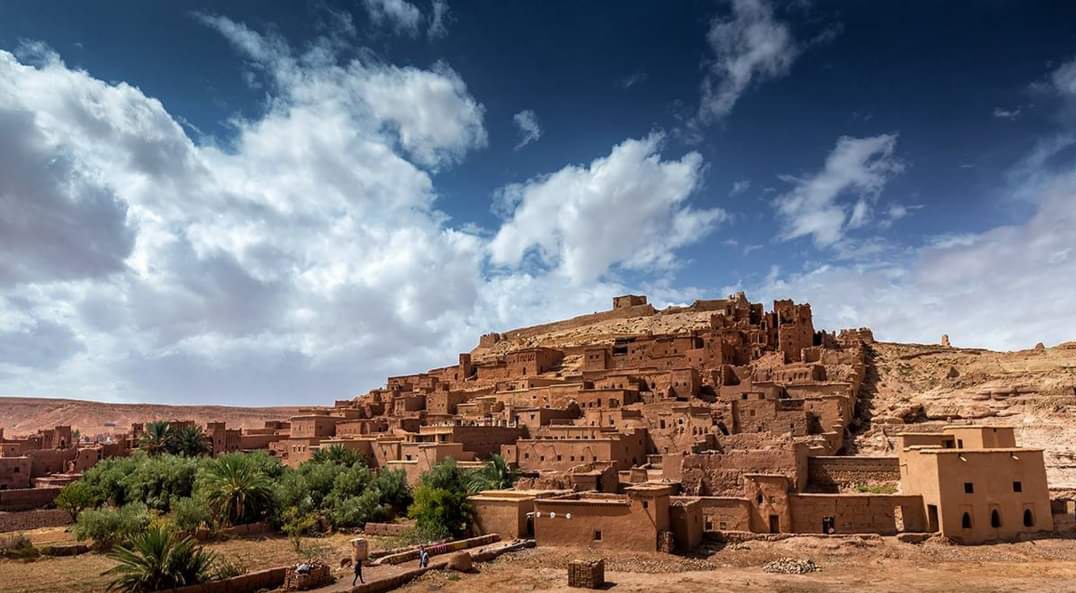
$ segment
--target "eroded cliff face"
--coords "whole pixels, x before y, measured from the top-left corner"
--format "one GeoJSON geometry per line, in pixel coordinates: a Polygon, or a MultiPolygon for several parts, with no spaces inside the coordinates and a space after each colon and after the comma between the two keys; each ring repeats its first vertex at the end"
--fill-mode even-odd
{"type": "Polygon", "coordinates": [[[1019,446],[1044,449],[1050,486],[1056,490],[1076,490],[1076,341],[1053,347],[1010,352],[998,352],[976,349],[947,348],[935,345],[875,343],[870,351],[872,363],[861,400],[853,444],[859,454],[891,454],[895,434],[907,431],[913,432],[938,430],[948,422],[969,421],[982,424],[1015,426],[1019,446]]]}

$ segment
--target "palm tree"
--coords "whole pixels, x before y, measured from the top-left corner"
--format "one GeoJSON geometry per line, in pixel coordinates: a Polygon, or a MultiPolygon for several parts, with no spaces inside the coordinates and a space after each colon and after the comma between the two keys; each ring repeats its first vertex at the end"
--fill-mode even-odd
{"type": "Polygon", "coordinates": [[[494,453],[483,467],[470,473],[467,478],[467,491],[472,494],[486,490],[494,490],[511,488],[518,479],[518,472],[509,466],[502,456],[494,453]]]}
{"type": "Polygon", "coordinates": [[[207,436],[200,426],[194,425],[185,425],[171,431],[171,438],[169,444],[169,448],[173,453],[190,457],[195,457],[209,454],[212,450],[207,436]]]}
{"type": "Polygon", "coordinates": [[[119,546],[108,556],[120,563],[101,574],[112,577],[108,591],[120,590],[129,593],[142,593],[197,584],[209,580],[216,556],[197,545],[191,537],[177,535],[175,531],[161,525],[154,525],[132,538],[129,544],[119,546]]]}
{"type": "Polygon", "coordinates": [[[272,482],[262,469],[260,465],[243,453],[234,453],[221,456],[208,463],[199,477],[198,490],[204,493],[207,504],[218,522],[230,524],[240,524],[255,521],[265,516],[273,508],[273,493],[272,482]]]}
{"type": "Polygon", "coordinates": [[[356,450],[347,448],[341,445],[332,445],[328,447],[320,448],[315,451],[311,460],[315,463],[332,463],[349,467],[360,462],[365,465],[365,459],[356,450]]]}
{"type": "Polygon", "coordinates": [[[139,443],[139,447],[151,455],[157,455],[167,452],[171,443],[172,433],[171,427],[169,423],[165,421],[156,421],[147,423],[139,443]]]}

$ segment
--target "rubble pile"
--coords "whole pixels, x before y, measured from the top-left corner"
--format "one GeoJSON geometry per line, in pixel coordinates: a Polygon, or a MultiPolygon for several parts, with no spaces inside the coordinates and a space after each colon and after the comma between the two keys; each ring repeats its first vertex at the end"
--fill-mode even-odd
{"type": "Polygon", "coordinates": [[[763,567],[764,572],[779,574],[806,574],[818,571],[819,567],[811,560],[807,559],[782,558],[766,563],[763,567]]]}

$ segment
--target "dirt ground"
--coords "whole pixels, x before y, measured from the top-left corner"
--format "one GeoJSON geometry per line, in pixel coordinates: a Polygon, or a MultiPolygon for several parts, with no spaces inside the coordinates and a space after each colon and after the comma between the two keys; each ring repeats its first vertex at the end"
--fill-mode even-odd
{"type": "Polygon", "coordinates": [[[491,563],[478,565],[480,573],[468,575],[440,572],[430,573],[399,590],[403,593],[470,593],[481,590],[502,593],[579,592],[566,586],[566,566],[571,559],[603,557],[606,561],[606,578],[614,592],[698,593],[704,591],[721,591],[781,593],[862,592],[973,592],[977,593],[1076,592],[1076,540],[1051,540],[977,547],[962,547],[929,543],[916,545],[901,543],[892,538],[832,539],[820,537],[798,537],[777,542],[754,542],[728,546],[694,558],[618,553],[595,554],[572,549],[542,548],[504,556],[491,563]],[[767,561],[785,557],[814,560],[821,570],[807,575],[768,574],[761,569],[767,561]]]}
{"type": "MultiPolygon", "coordinates": [[[[116,564],[103,554],[89,553],[73,557],[44,558],[29,562],[0,559],[0,593],[98,593],[106,591],[109,579],[101,574],[116,564]]],[[[208,543],[206,547],[223,558],[238,564],[247,571],[260,570],[298,562],[301,558],[285,537],[268,537],[208,543]]],[[[335,534],[324,538],[304,538],[304,546],[319,553],[328,560],[336,560],[350,555],[349,541],[355,535],[335,534]]],[[[24,532],[39,547],[46,544],[69,543],[76,540],[60,526],[24,532]]],[[[394,546],[395,542],[387,538],[368,537],[372,551],[394,546]]],[[[340,574],[350,574],[350,570],[340,570],[340,574]]]]}
{"type": "MultiPolygon", "coordinates": [[[[492,562],[477,564],[478,572],[470,574],[434,571],[398,590],[404,593],[472,593],[478,591],[509,593],[579,592],[566,586],[567,562],[579,558],[605,558],[609,590],[625,593],[697,593],[701,591],[733,591],[749,593],[900,592],[946,593],[950,592],[1001,593],[1076,592],[1076,539],[1051,539],[984,546],[956,546],[937,543],[909,544],[875,536],[833,538],[801,536],[778,541],[761,541],[705,547],[692,558],[659,554],[640,554],[546,547],[506,555],[492,562]],[[764,563],[781,558],[810,559],[818,565],[820,571],[803,575],[770,574],[762,570],[764,563]]],[[[0,559],[0,593],[105,592],[108,580],[99,575],[113,564],[105,556],[93,553],[71,558],[51,558],[28,563],[0,559]]],[[[284,537],[214,542],[207,547],[223,556],[240,561],[249,571],[298,561],[298,556],[284,537]]],[[[338,558],[347,555],[349,535],[341,534],[305,542],[323,548],[327,557],[338,558]]],[[[27,532],[36,543],[69,541],[70,536],[58,528],[27,532]]],[[[372,537],[373,549],[389,548],[396,542],[372,537]]],[[[367,578],[380,578],[376,570],[366,569],[367,578]]],[[[336,571],[350,581],[346,569],[336,571]]],[[[335,590],[346,590],[343,579],[335,590]]]]}

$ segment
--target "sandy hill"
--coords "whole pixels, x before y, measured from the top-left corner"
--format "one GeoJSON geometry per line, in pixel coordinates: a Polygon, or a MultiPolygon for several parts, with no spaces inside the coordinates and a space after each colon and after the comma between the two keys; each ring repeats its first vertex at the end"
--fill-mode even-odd
{"type": "Polygon", "coordinates": [[[249,407],[143,404],[118,404],[66,399],[15,397],[0,397],[0,428],[4,428],[6,436],[12,436],[33,433],[40,429],[61,425],[69,425],[86,435],[127,431],[133,422],[145,422],[154,420],[189,419],[203,425],[207,422],[223,420],[231,427],[261,427],[266,420],[286,419],[297,412],[298,407],[269,407],[265,408],[249,407]]]}

